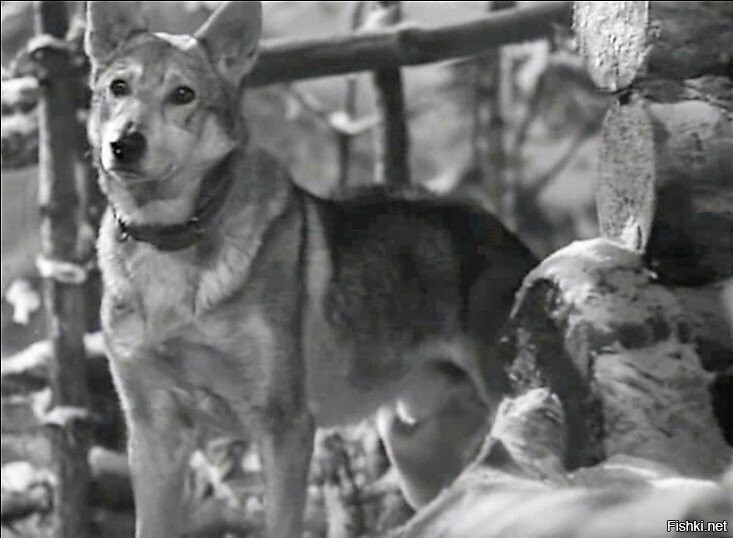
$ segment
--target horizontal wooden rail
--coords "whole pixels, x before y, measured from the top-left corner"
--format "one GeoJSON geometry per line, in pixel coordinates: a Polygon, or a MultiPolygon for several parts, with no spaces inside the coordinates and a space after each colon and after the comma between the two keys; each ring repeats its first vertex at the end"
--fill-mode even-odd
{"type": "MultiPolygon", "coordinates": [[[[305,79],[422,64],[477,55],[502,45],[540,38],[551,33],[553,24],[570,23],[572,2],[566,1],[540,2],[490,14],[468,22],[428,28],[405,24],[387,29],[305,40],[267,41],[263,42],[259,61],[250,76],[249,86],[262,86],[274,83],[284,83],[305,79]]],[[[38,95],[38,86],[25,84],[22,88],[11,80],[2,81],[3,121],[13,121],[4,126],[2,168],[24,167],[36,160],[33,155],[38,133],[33,127],[36,121],[35,117],[26,113],[34,108],[38,95]]]]}
{"type": "Polygon", "coordinates": [[[259,62],[250,76],[250,86],[260,86],[278,82],[288,82],[300,79],[339,75],[353,72],[422,64],[474,55],[499,46],[539,38],[552,32],[552,23],[569,23],[572,6],[570,1],[552,1],[533,4],[491,14],[469,22],[441,26],[429,29],[407,24],[385,30],[296,41],[291,40],[263,43],[259,62]]]}
{"type": "MultiPolygon", "coordinates": [[[[426,28],[407,23],[383,30],[303,40],[269,40],[262,43],[260,57],[249,79],[249,86],[261,86],[298,80],[404,66],[417,65],[475,55],[502,45],[540,38],[551,33],[553,24],[570,24],[572,1],[547,1],[496,12],[469,22],[426,28]]],[[[12,79],[3,81],[3,108],[14,108],[21,95],[12,79]]],[[[34,101],[37,97],[37,87],[26,88],[25,98],[34,101]]]]}

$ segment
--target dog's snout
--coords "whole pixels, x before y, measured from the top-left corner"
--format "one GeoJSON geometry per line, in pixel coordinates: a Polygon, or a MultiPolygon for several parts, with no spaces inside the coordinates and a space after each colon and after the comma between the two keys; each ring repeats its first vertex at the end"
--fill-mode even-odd
{"type": "Polygon", "coordinates": [[[117,140],[110,143],[111,147],[112,153],[117,160],[123,163],[131,163],[137,161],[144,154],[146,147],[146,139],[142,133],[136,131],[122,136],[117,140]]]}

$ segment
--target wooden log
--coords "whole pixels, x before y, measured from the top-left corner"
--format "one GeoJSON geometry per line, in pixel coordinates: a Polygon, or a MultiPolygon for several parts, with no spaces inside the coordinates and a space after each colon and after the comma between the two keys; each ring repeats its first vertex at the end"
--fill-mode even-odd
{"type": "MultiPolygon", "coordinates": [[[[92,481],[89,501],[92,506],[115,510],[130,510],[134,507],[129,469],[126,455],[99,447],[93,447],[89,453],[89,463],[92,481]]],[[[26,517],[35,512],[49,512],[53,505],[53,481],[43,467],[35,467],[23,462],[24,468],[18,471],[30,476],[24,478],[28,483],[19,487],[3,490],[1,515],[4,524],[26,517]]],[[[18,461],[10,465],[19,465],[18,461]]]]}
{"type": "MultiPolygon", "coordinates": [[[[53,356],[53,348],[51,340],[44,340],[33,344],[20,352],[2,360],[3,432],[12,434],[15,439],[21,434],[29,434],[43,425],[46,406],[35,405],[37,395],[34,391],[39,391],[49,386],[53,356]],[[28,414],[8,423],[6,413],[16,409],[28,414]]],[[[126,436],[122,414],[112,381],[101,332],[85,334],[84,340],[87,382],[89,389],[91,416],[91,436],[94,442],[109,447],[120,448],[125,445],[126,436]]]]}
{"type": "Polygon", "coordinates": [[[47,512],[50,508],[50,499],[43,498],[38,499],[31,495],[27,495],[16,493],[7,493],[3,492],[0,501],[0,519],[3,525],[11,525],[16,521],[38,512],[47,512]]]}
{"type": "MultiPolygon", "coordinates": [[[[98,447],[92,447],[88,456],[91,480],[89,503],[95,507],[116,510],[132,510],[134,506],[129,468],[127,457],[124,453],[117,452],[98,447]]],[[[2,515],[3,522],[24,518],[34,512],[46,512],[51,510],[53,504],[52,495],[53,486],[49,480],[39,480],[20,490],[3,490],[2,515]]],[[[42,475],[44,471],[40,470],[37,474],[42,475]]]]}
{"type": "Polygon", "coordinates": [[[609,110],[604,121],[596,197],[601,233],[632,249],[646,253],[648,262],[663,282],[676,285],[704,285],[733,276],[733,183],[733,115],[709,102],[697,100],[683,100],[677,103],[655,103],[636,96],[625,105],[616,104],[609,110]]]}
{"type": "Polygon", "coordinates": [[[36,78],[32,76],[23,76],[2,81],[2,91],[0,95],[1,108],[3,117],[15,113],[26,113],[34,110],[37,104],[38,96],[38,82],[36,78]]]}
{"type": "Polygon", "coordinates": [[[705,285],[733,276],[733,133],[733,12],[729,3],[691,2],[575,2],[573,23],[577,39],[591,75],[597,85],[604,89],[617,92],[618,103],[609,110],[604,121],[597,190],[597,204],[601,234],[633,250],[645,252],[648,262],[663,282],[673,285],[705,285]]]}
{"type": "MultiPolygon", "coordinates": [[[[611,456],[622,454],[650,459],[695,477],[713,477],[725,469],[733,453],[725,441],[731,418],[720,417],[713,380],[725,378],[733,364],[733,350],[719,347],[718,361],[703,360],[697,344],[704,336],[695,331],[700,307],[689,313],[676,294],[657,283],[643,264],[642,256],[604,238],[573,243],[547,258],[525,278],[498,353],[510,358],[509,375],[518,393],[536,386],[546,386],[560,397],[565,413],[568,433],[565,463],[569,469],[596,464],[611,456]]],[[[713,296],[708,309],[719,308],[718,296],[713,296]]]]}
{"type": "Polygon", "coordinates": [[[356,34],[297,40],[267,40],[262,42],[259,60],[249,78],[249,86],[258,86],[326,76],[333,76],[392,67],[418,65],[480,54],[502,45],[542,38],[552,34],[554,24],[569,25],[573,3],[568,1],[550,1],[529,5],[524,5],[499,13],[493,13],[471,21],[425,28],[414,24],[403,24],[397,27],[361,32],[356,34]]]}
{"type": "MultiPolygon", "coordinates": [[[[90,431],[83,418],[88,411],[88,396],[83,337],[85,330],[85,303],[83,283],[58,278],[60,273],[52,270],[45,280],[45,302],[48,315],[53,352],[50,381],[53,397],[51,413],[55,418],[46,429],[53,448],[55,473],[57,481],[54,498],[53,531],[58,538],[74,538],[86,535],[90,519],[88,511],[89,475],[87,456],[90,431]]],[[[58,261],[70,268],[81,262],[77,254],[79,196],[75,174],[75,158],[80,141],[74,136],[78,131],[75,105],[73,99],[77,85],[76,75],[68,52],[62,48],[46,46],[36,49],[33,55],[44,73],[39,109],[39,203],[43,217],[41,228],[42,255],[59,269],[58,261]]],[[[65,2],[38,2],[34,3],[34,27],[37,35],[62,39],[69,23],[65,2]]]]}
{"type": "MultiPolygon", "coordinates": [[[[53,359],[53,348],[51,340],[44,340],[35,343],[16,354],[3,359],[0,371],[1,389],[3,395],[35,391],[47,386],[49,382],[51,363],[53,359]]],[[[90,378],[100,378],[108,374],[109,369],[102,334],[98,332],[84,335],[85,356],[88,362],[87,369],[90,373],[90,378]]]]}
{"type": "MultiPolygon", "coordinates": [[[[462,538],[468,536],[605,536],[610,535],[659,536],[667,532],[668,524],[686,520],[729,521],[733,513],[733,467],[719,483],[686,478],[673,470],[646,459],[622,457],[614,458],[603,464],[574,473],[566,473],[558,463],[560,444],[557,435],[564,433],[564,417],[556,396],[543,389],[534,389],[500,407],[493,430],[475,464],[402,528],[388,535],[392,538],[462,538]]],[[[716,529],[723,534],[725,523],[716,529]]]]}
{"type": "Polygon", "coordinates": [[[706,332],[693,330],[697,323],[730,325],[730,320],[718,320],[720,287],[708,289],[706,294],[673,292],[657,284],[643,265],[641,256],[603,238],[574,243],[550,256],[526,278],[498,352],[513,359],[508,371],[518,396],[502,404],[479,458],[447,489],[391,537],[422,538],[504,534],[522,536],[592,536],[619,533],[629,535],[656,535],[667,531],[667,520],[729,521],[733,514],[733,468],[730,464],[732,452],[720,429],[731,428],[715,416],[715,376],[725,377],[733,364],[729,338],[714,361],[705,361],[693,343],[706,332]],[[531,516],[540,512],[545,515],[539,520],[531,516]]]}
{"type": "Polygon", "coordinates": [[[477,54],[504,44],[520,42],[546,36],[551,33],[553,24],[566,24],[570,18],[571,3],[553,1],[524,6],[480,18],[470,22],[440,26],[428,29],[413,25],[402,25],[394,29],[361,33],[356,35],[321,38],[298,41],[272,42],[263,44],[259,62],[250,76],[249,83],[253,86],[376,69],[422,64],[477,54]]]}
{"type": "Polygon", "coordinates": [[[11,525],[15,522],[36,513],[46,513],[50,511],[52,506],[51,494],[48,488],[40,488],[36,487],[27,492],[2,492],[0,500],[0,520],[4,526],[11,525]]]}
{"type": "Polygon", "coordinates": [[[591,75],[598,86],[615,92],[649,76],[678,80],[684,80],[705,75],[729,76],[733,68],[733,10],[729,2],[700,2],[662,1],[602,2],[580,1],[574,3],[573,23],[581,53],[586,57],[591,75]]]}
{"type": "MultiPolygon", "coordinates": [[[[351,160],[352,141],[352,137],[345,133],[339,132],[336,137],[338,160],[338,184],[340,189],[344,189],[348,186],[351,160]]],[[[349,120],[353,120],[357,111],[357,95],[358,85],[356,77],[353,75],[347,79],[346,83],[343,108],[343,112],[349,120]]],[[[366,6],[366,0],[359,0],[354,3],[353,11],[351,15],[351,31],[355,31],[362,25],[366,6]]]]}
{"type": "Polygon", "coordinates": [[[598,180],[596,193],[599,227],[602,235],[616,240],[631,250],[643,253],[649,240],[654,214],[656,169],[655,164],[653,129],[644,101],[637,100],[626,106],[615,105],[606,115],[602,130],[602,144],[599,160],[598,180]]]}

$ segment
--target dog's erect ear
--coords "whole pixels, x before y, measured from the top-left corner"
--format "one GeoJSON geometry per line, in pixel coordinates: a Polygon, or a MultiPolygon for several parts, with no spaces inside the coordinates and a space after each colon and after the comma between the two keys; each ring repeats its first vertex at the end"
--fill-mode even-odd
{"type": "Polygon", "coordinates": [[[146,26],[141,14],[140,7],[136,2],[114,1],[88,1],[87,6],[87,22],[84,45],[86,53],[93,63],[99,63],[107,59],[119,45],[136,33],[146,30],[146,26]]]}
{"type": "Polygon", "coordinates": [[[261,35],[262,21],[261,3],[257,1],[233,1],[222,4],[203,26],[196,32],[195,36],[207,49],[219,73],[229,82],[238,86],[245,75],[252,69],[257,57],[259,40],[261,35]]]}

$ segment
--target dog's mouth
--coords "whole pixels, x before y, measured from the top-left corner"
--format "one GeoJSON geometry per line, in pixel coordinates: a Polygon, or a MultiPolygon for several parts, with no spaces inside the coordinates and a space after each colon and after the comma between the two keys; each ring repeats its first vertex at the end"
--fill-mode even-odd
{"type": "Polygon", "coordinates": [[[170,166],[162,174],[154,175],[150,175],[140,170],[130,168],[121,166],[113,166],[106,170],[113,179],[126,186],[146,184],[149,183],[161,183],[168,180],[173,174],[170,166]]]}

